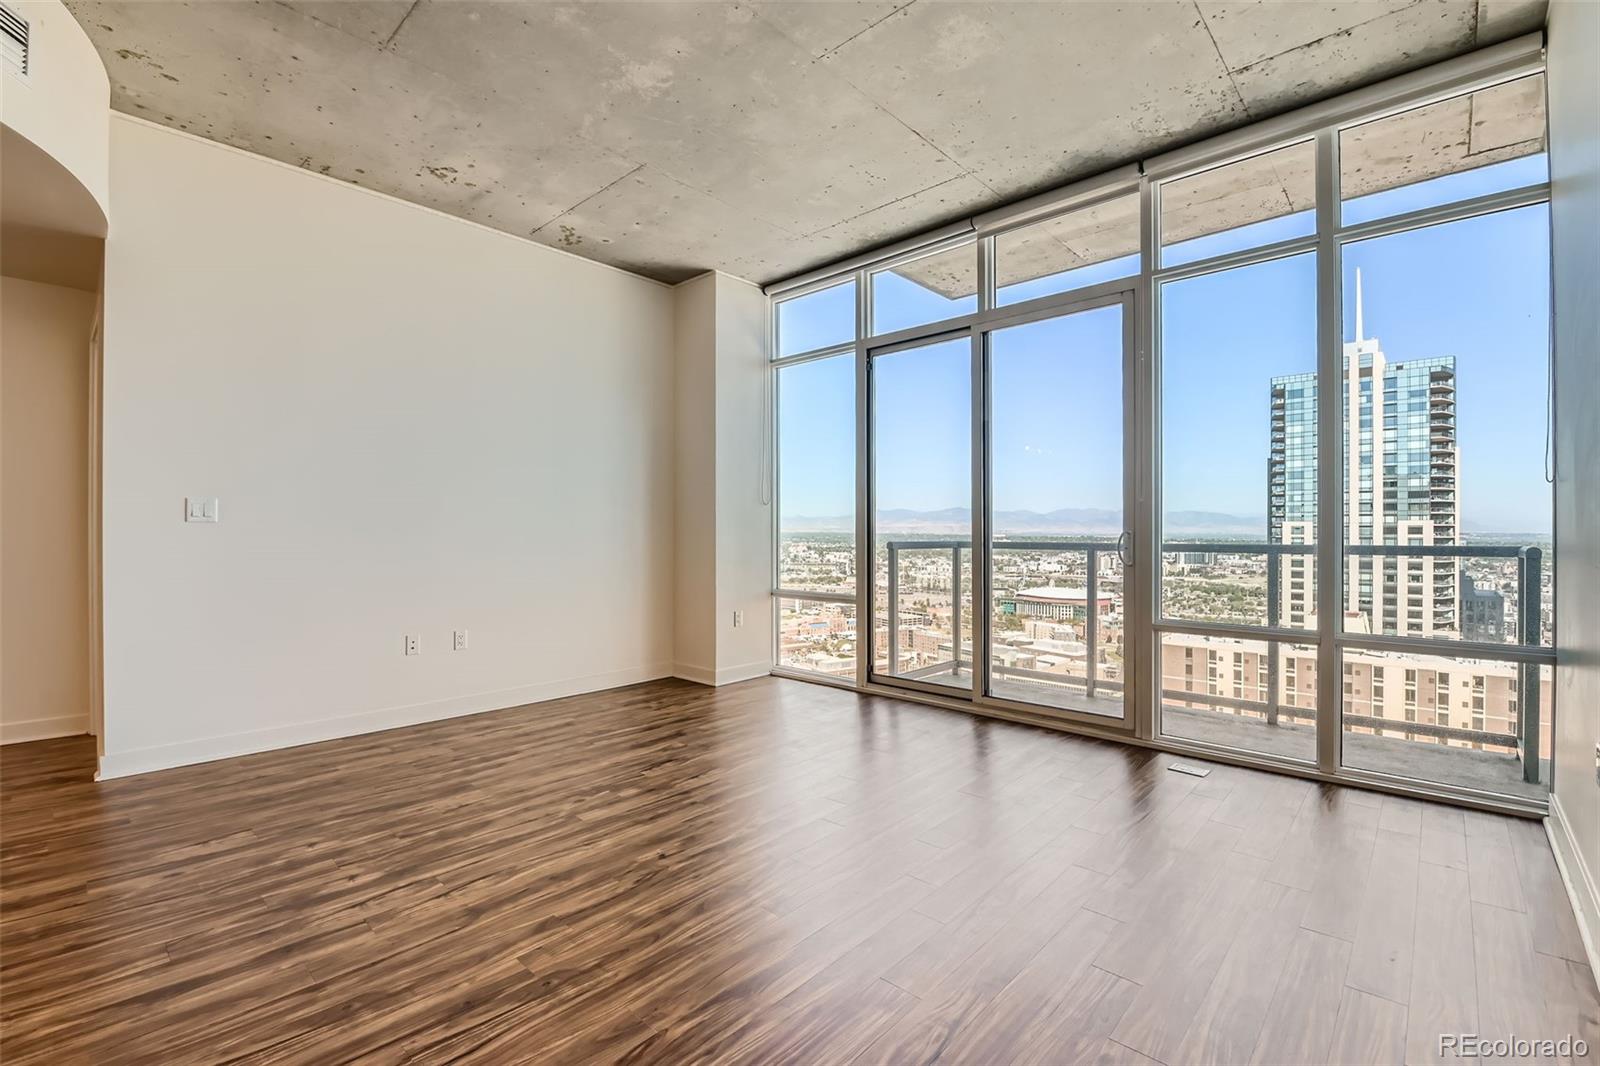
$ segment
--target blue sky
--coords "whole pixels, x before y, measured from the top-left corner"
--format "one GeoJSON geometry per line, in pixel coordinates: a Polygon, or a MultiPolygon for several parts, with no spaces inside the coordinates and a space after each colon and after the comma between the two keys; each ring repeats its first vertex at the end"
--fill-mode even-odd
{"type": "Polygon", "coordinates": [[[971,493],[971,343],[963,339],[878,357],[874,370],[877,405],[876,481],[879,510],[932,510],[970,505],[971,493]]]}
{"type": "MultiPolygon", "coordinates": [[[[1349,245],[1344,256],[1346,340],[1353,337],[1355,268],[1363,273],[1366,333],[1379,339],[1390,362],[1453,355],[1457,361],[1461,491],[1465,530],[1549,533],[1551,494],[1544,477],[1548,319],[1548,208],[1539,205],[1349,245]]],[[[1269,378],[1315,369],[1315,257],[1304,255],[1168,284],[1163,291],[1164,492],[1166,509],[1212,511],[1255,518],[1265,513],[1269,378]]],[[[995,333],[993,352],[995,505],[998,510],[1121,507],[1119,312],[1112,308],[995,333]]],[[[877,372],[879,507],[933,510],[969,504],[970,351],[965,341],[880,358],[877,372]]],[[[781,381],[782,512],[786,515],[850,515],[853,511],[853,365],[851,356],[785,369],[781,381]]],[[[854,294],[849,285],[819,295],[781,318],[788,352],[851,338],[854,294]]],[[[971,309],[892,275],[880,275],[875,297],[881,330],[911,325],[971,309]]],[[[1435,201],[1431,182],[1346,204],[1347,215],[1368,217],[1435,201]]],[[[1504,164],[1478,171],[1469,195],[1531,179],[1504,164]]],[[[1300,215],[1254,228],[1247,245],[1300,231],[1300,215]]],[[[1242,230],[1217,236],[1209,254],[1246,238],[1242,230]]]]}

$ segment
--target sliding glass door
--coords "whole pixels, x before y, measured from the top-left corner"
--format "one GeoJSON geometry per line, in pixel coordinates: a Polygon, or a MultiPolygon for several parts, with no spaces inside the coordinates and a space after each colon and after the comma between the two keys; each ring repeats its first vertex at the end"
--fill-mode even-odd
{"type": "Polygon", "coordinates": [[[1032,318],[988,331],[988,695],[994,699],[1123,719],[1130,675],[1126,634],[1130,499],[1127,425],[1131,408],[1126,364],[1132,349],[1133,316],[1125,296],[1116,295],[1074,310],[1032,318]]]}
{"type": "Polygon", "coordinates": [[[873,545],[872,670],[873,679],[968,692],[972,684],[973,605],[972,582],[972,335],[965,333],[874,351],[870,363],[872,541],[873,545]]]}
{"type": "Polygon", "coordinates": [[[1123,720],[1131,676],[1125,628],[1132,491],[1128,483],[1132,398],[1128,387],[1135,321],[1125,293],[1000,318],[985,326],[907,340],[869,352],[873,680],[1056,712],[1065,711],[1123,720]]]}

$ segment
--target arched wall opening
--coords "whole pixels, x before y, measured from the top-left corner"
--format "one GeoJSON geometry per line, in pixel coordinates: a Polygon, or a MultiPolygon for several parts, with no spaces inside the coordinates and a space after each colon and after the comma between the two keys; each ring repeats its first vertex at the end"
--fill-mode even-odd
{"type": "Polygon", "coordinates": [[[108,89],[103,68],[78,26],[56,0],[34,0],[14,5],[30,23],[33,53],[27,71],[5,68],[0,127],[0,589],[0,744],[100,734],[99,616],[99,433],[100,329],[107,216],[108,89]]]}

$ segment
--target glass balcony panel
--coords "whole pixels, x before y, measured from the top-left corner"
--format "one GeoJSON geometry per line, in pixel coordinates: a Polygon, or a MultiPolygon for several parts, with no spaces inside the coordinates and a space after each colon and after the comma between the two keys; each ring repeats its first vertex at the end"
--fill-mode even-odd
{"type": "Polygon", "coordinates": [[[1316,651],[1310,646],[1274,641],[1167,633],[1160,636],[1160,719],[1163,736],[1305,763],[1315,763],[1317,706],[1316,651]]]}
{"type": "Polygon", "coordinates": [[[834,602],[781,598],[778,602],[778,665],[786,669],[800,670],[854,682],[856,674],[857,637],[855,605],[834,602]]]}
{"type": "Polygon", "coordinates": [[[1120,718],[1124,715],[1124,569],[1112,540],[1089,540],[1080,548],[1072,542],[1038,541],[1023,537],[994,542],[991,547],[992,578],[990,694],[997,698],[1120,718]]]}
{"type": "Polygon", "coordinates": [[[1439,783],[1508,796],[1543,800],[1549,789],[1551,674],[1549,667],[1411,653],[1347,649],[1343,656],[1343,762],[1346,767],[1432,784],[1439,783]]]}
{"type": "Polygon", "coordinates": [[[878,631],[875,635],[875,670],[886,675],[969,691],[972,678],[972,579],[970,542],[889,541],[884,543],[878,631]]]}

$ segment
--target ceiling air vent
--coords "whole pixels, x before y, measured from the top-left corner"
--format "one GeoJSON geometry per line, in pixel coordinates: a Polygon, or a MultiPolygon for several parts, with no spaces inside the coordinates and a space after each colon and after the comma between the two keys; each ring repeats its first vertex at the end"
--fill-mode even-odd
{"type": "Polygon", "coordinates": [[[29,68],[29,23],[5,4],[0,4],[0,53],[3,53],[5,67],[23,75],[27,75],[29,68]]]}

